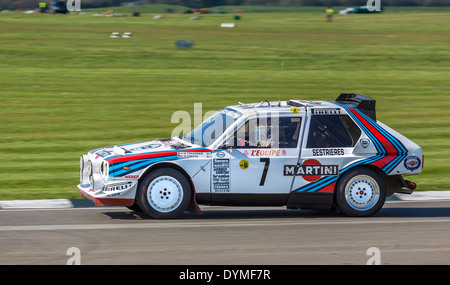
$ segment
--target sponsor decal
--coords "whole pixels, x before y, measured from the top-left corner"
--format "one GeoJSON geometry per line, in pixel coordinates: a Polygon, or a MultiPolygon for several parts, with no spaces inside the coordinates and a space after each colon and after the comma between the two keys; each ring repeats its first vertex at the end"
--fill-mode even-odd
{"type": "Polygon", "coordinates": [[[421,163],[420,159],[416,156],[407,156],[404,161],[404,165],[407,170],[413,171],[419,168],[421,164],[421,163]]]}
{"type": "Polygon", "coordinates": [[[131,151],[135,151],[146,150],[156,148],[158,148],[162,146],[162,144],[156,143],[151,143],[153,144],[149,144],[144,146],[136,147],[129,150],[131,151]]]}
{"type": "Polygon", "coordinates": [[[209,152],[178,152],[177,154],[177,158],[211,158],[211,153],[209,152]]]}
{"type": "Polygon", "coordinates": [[[96,155],[95,159],[99,158],[100,157],[104,157],[108,156],[113,152],[105,150],[100,150],[100,151],[96,153],[96,155]]]}
{"type": "Polygon", "coordinates": [[[248,161],[244,159],[245,160],[241,160],[239,163],[240,168],[244,170],[248,168],[249,167],[249,163],[248,161]]]}
{"type": "Polygon", "coordinates": [[[252,150],[251,152],[251,156],[279,156],[281,151],[281,150],[277,149],[279,150],[265,149],[261,149],[263,150],[252,150]]]}
{"type": "Polygon", "coordinates": [[[312,149],[312,152],[313,156],[340,156],[345,154],[344,149],[342,148],[328,148],[324,149],[312,149]]]}
{"type": "Polygon", "coordinates": [[[366,138],[364,138],[360,140],[360,143],[363,148],[367,148],[370,144],[370,140],[366,138]]]}
{"type": "Polygon", "coordinates": [[[290,109],[291,112],[295,114],[299,113],[300,112],[300,108],[296,108],[294,107],[290,109]]]}
{"type": "Polygon", "coordinates": [[[230,192],[230,161],[227,157],[226,159],[213,159],[212,172],[212,186],[213,192],[222,192],[226,193],[230,192]]]}
{"type": "Polygon", "coordinates": [[[222,158],[225,157],[225,152],[217,152],[216,155],[218,158],[222,158]]]}
{"type": "Polygon", "coordinates": [[[322,108],[318,109],[311,109],[311,114],[314,115],[340,115],[341,113],[341,109],[339,108],[322,108]]]}
{"type": "MultiPolygon", "coordinates": [[[[106,192],[120,191],[125,190],[129,188],[133,185],[130,181],[129,183],[121,185],[112,186],[108,186],[103,190],[106,192]]],[[[118,193],[119,195],[122,193],[118,193]]]]}
{"type": "Polygon", "coordinates": [[[302,176],[302,178],[309,182],[314,182],[319,180],[323,176],[337,176],[339,173],[339,169],[338,165],[323,165],[318,161],[314,159],[310,159],[305,161],[302,165],[283,165],[283,176],[302,176]]]}
{"type": "Polygon", "coordinates": [[[129,179],[138,179],[139,177],[139,175],[127,175],[125,176],[124,177],[124,178],[129,179]]]}

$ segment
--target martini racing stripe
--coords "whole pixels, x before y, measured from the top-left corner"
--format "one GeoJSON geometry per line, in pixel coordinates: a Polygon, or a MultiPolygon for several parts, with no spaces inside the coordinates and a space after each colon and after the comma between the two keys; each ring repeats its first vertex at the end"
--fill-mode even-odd
{"type": "Polygon", "coordinates": [[[211,151],[208,149],[201,148],[199,149],[195,148],[197,149],[188,149],[173,151],[167,151],[153,152],[137,154],[126,155],[122,155],[110,157],[107,160],[110,164],[119,162],[136,160],[148,158],[166,156],[173,155],[177,155],[178,152],[198,152],[211,151]]]}
{"type": "Polygon", "coordinates": [[[133,161],[129,161],[117,163],[112,164],[112,166],[110,166],[110,171],[115,172],[117,172],[121,170],[131,168],[129,169],[134,168],[138,165],[144,163],[151,163],[155,161],[159,161],[166,158],[168,159],[174,157],[176,158],[176,155],[171,155],[173,156],[168,156],[151,158],[138,160],[133,161]]]}
{"type": "Polygon", "coordinates": [[[126,166],[119,167],[116,171],[113,171],[112,175],[113,177],[124,176],[142,169],[147,167],[152,164],[161,161],[165,161],[174,160],[178,159],[176,155],[172,155],[174,156],[161,157],[150,159],[140,160],[126,166]],[[129,169],[124,169],[124,167],[126,167],[129,169]]]}
{"type": "MultiPolygon", "coordinates": [[[[380,125],[376,124],[372,124],[375,128],[387,138],[388,138],[390,142],[394,145],[396,149],[398,154],[396,158],[389,164],[383,167],[383,171],[388,174],[389,173],[405,158],[406,158],[408,152],[404,145],[396,138],[390,134],[390,133],[383,129],[380,125]]],[[[367,122],[370,122],[365,114],[361,113],[360,114],[365,118],[367,122]]]]}
{"type": "Polygon", "coordinates": [[[311,183],[307,185],[294,190],[292,191],[295,192],[320,192],[327,188],[329,186],[337,181],[341,175],[353,167],[360,165],[366,165],[371,163],[383,157],[383,155],[377,155],[375,156],[361,160],[351,164],[344,168],[339,171],[339,176],[330,176],[324,177],[318,180],[317,182],[311,183]]]}
{"type": "Polygon", "coordinates": [[[349,114],[354,115],[357,119],[358,125],[363,125],[369,130],[368,134],[372,134],[378,141],[386,151],[382,153],[386,156],[378,161],[372,163],[372,165],[378,166],[380,168],[386,173],[388,174],[405,158],[407,154],[407,150],[399,140],[395,138],[387,132],[380,126],[374,122],[369,118],[365,115],[359,111],[353,108],[347,108],[349,114]]]}
{"type": "Polygon", "coordinates": [[[374,144],[377,150],[378,155],[379,154],[386,154],[387,152],[384,146],[379,140],[366,125],[360,120],[356,114],[359,114],[356,112],[351,112],[354,111],[353,108],[349,108],[343,105],[336,103],[339,106],[345,109],[347,112],[353,119],[358,125],[366,134],[371,140],[374,144]]]}
{"type": "Polygon", "coordinates": [[[407,151],[401,142],[390,134],[366,115],[354,108],[349,108],[340,104],[336,104],[347,110],[347,112],[354,120],[365,132],[373,142],[376,147],[379,154],[383,154],[386,156],[378,161],[372,163],[372,164],[382,169],[385,173],[389,174],[407,155],[407,151]]]}
{"type": "Polygon", "coordinates": [[[374,165],[382,169],[385,173],[389,174],[407,155],[407,150],[399,140],[395,138],[387,132],[380,126],[374,122],[364,114],[358,110],[353,108],[348,108],[340,104],[336,104],[347,110],[347,112],[369,137],[374,144],[378,154],[372,157],[358,161],[347,166],[339,171],[339,176],[330,176],[319,179],[317,182],[311,183],[303,187],[293,190],[293,192],[314,192],[329,191],[329,186],[337,182],[340,176],[351,168],[360,165],[374,165]]]}
{"type": "Polygon", "coordinates": [[[107,159],[108,163],[109,163],[110,177],[124,176],[142,169],[154,163],[161,161],[170,160],[174,160],[178,159],[178,152],[206,152],[212,150],[200,148],[202,149],[188,149],[173,151],[166,151],[146,153],[138,154],[134,155],[116,156],[111,157],[107,159]]]}

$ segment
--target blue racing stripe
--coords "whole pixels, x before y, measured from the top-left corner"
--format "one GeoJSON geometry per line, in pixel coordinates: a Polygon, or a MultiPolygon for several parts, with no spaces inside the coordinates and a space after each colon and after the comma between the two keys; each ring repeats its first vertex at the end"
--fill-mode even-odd
{"type": "Polygon", "coordinates": [[[301,192],[315,192],[320,190],[328,186],[338,180],[340,176],[346,172],[350,169],[359,165],[364,165],[369,164],[385,156],[381,155],[375,155],[375,156],[365,159],[360,160],[351,164],[344,168],[339,171],[339,175],[337,176],[329,176],[322,178],[319,180],[297,189],[296,189],[292,191],[301,192]]]}
{"type": "Polygon", "coordinates": [[[178,156],[174,155],[171,155],[173,156],[168,156],[153,158],[141,160],[128,166],[130,168],[128,169],[122,169],[114,172],[114,174],[113,174],[115,177],[120,176],[124,176],[128,174],[132,173],[147,167],[154,163],[162,161],[171,160],[176,160],[178,156]]]}
{"type": "Polygon", "coordinates": [[[397,158],[396,158],[389,163],[381,169],[386,173],[390,173],[407,155],[407,150],[401,142],[391,134],[384,129],[379,125],[375,123],[374,123],[364,114],[358,110],[354,109],[359,114],[373,127],[378,131],[393,145],[396,150],[398,154],[397,158]]]}

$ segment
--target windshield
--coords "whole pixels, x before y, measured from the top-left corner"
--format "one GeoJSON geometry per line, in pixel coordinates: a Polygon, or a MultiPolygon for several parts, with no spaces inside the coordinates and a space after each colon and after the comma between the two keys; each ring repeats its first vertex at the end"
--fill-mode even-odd
{"type": "Polygon", "coordinates": [[[228,109],[220,110],[206,120],[192,131],[186,135],[182,138],[194,144],[200,145],[204,147],[208,147],[214,143],[225,131],[229,127],[242,115],[234,110],[228,109]]]}

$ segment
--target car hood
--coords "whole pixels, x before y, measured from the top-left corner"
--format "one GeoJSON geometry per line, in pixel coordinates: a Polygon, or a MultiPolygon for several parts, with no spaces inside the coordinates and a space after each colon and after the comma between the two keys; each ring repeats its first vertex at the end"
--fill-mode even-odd
{"type": "Polygon", "coordinates": [[[188,151],[207,151],[210,149],[202,148],[197,145],[193,145],[177,138],[171,138],[173,139],[159,140],[155,140],[136,143],[112,146],[93,150],[88,153],[96,160],[102,158],[110,163],[116,163],[122,161],[126,161],[146,159],[153,157],[160,157],[177,155],[179,152],[188,151]]]}

